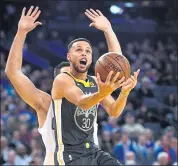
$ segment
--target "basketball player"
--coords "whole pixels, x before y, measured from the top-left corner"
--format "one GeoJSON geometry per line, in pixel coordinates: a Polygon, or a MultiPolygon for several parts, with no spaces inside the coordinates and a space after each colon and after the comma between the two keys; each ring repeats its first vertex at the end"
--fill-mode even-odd
{"type": "MultiPolygon", "coordinates": [[[[127,98],[131,90],[136,86],[139,70],[132,76],[124,82],[125,78],[116,81],[120,73],[118,73],[111,79],[113,72],[109,73],[105,82],[101,81],[99,74],[97,74],[97,78],[87,75],[87,73],[92,61],[92,47],[90,42],[84,38],[80,38],[71,42],[68,46],[67,58],[70,63],[70,71],[58,75],[53,82],[52,93],[52,97],[54,100],[55,120],[56,150],[54,158],[55,165],[121,165],[117,160],[101,150],[97,147],[95,134],[97,129],[96,123],[97,113],[97,104],[100,103],[105,109],[110,116],[117,117],[121,114],[126,104],[127,98]],[[111,97],[111,93],[121,86],[121,92],[116,101],[111,97]]],[[[106,37],[109,49],[109,51],[116,52],[122,54],[119,43],[115,34],[112,29],[110,22],[104,17],[100,11],[86,10],[85,15],[93,21],[90,25],[95,27],[103,31],[106,37]]]]}
{"type": "MultiPolygon", "coordinates": [[[[45,158],[44,165],[54,165],[54,159],[53,159],[55,148],[55,143],[54,132],[51,127],[52,125],[54,115],[53,113],[52,100],[50,95],[36,88],[32,82],[23,74],[21,69],[22,67],[22,52],[23,46],[27,33],[34,29],[37,25],[41,25],[41,23],[39,22],[35,22],[38,17],[39,17],[40,13],[37,6],[33,12],[33,7],[31,7],[25,16],[25,8],[23,9],[21,17],[19,23],[17,32],[11,48],[6,66],[5,72],[7,76],[16,90],[20,97],[36,111],[39,125],[39,131],[42,136],[42,138],[46,148],[46,154],[45,158]]],[[[67,62],[62,62],[62,63],[56,66],[54,70],[54,77],[56,77],[60,72],[64,72],[69,70],[69,63],[67,62]]]]}

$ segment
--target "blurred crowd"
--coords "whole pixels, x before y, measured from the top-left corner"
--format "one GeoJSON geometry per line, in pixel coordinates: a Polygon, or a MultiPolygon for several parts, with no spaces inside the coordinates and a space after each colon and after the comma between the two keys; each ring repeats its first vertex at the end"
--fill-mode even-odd
{"type": "MultiPolygon", "coordinates": [[[[98,134],[99,144],[101,149],[108,152],[122,163],[126,165],[134,165],[138,164],[145,165],[177,165],[177,120],[177,95],[176,91],[177,73],[177,47],[173,38],[169,37],[164,40],[155,40],[146,39],[140,42],[134,41],[128,43],[122,46],[123,53],[128,59],[131,65],[133,72],[140,67],[141,71],[136,88],[131,92],[126,106],[122,114],[119,118],[113,118],[108,116],[101,106],[99,107],[98,114],[98,125],[99,129],[98,134]]],[[[9,165],[42,165],[45,153],[44,145],[41,137],[38,131],[38,124],[36,114],[18,95],[7,78],[4,72],[8,51],[1,42],[1,48],[2,52],[0,61],[1,73],[1,81],[0,85],[1,99],[1,155],[0,164],[9,165]]],[[[34,69],[31,65],[26,63],[22,68],[22,72],[40,89],[50,94],[53,78],[51,69],[34,69]]],[[[94,63],[101,54],[106,51],[107,46],[105,42],[98,42],[93,47],[94,63]]],[[[53,30],[51,39],[59,38],[65,46],[66,42],[56,34],[53,30]]],[[[6,30],[0,32],[2,38],[6,38],[6,30]]],[[[39,31],[37,35],[40,39],[43,33],[39,31]]],[[[119,90],[114,94],[114,98],[118,96],[119,90]]],[[[13,8],[8,9],[13,13],[13,8]]],[[[74,37],[68,37],[70,41],[74,37]]],[[[26,44],[27,49],[28,51],[28,42],[26,44]]]]}

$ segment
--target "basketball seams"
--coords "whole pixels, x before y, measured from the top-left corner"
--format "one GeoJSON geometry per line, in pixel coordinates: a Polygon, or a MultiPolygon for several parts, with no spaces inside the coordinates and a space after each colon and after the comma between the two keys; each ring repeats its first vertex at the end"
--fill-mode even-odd
{"type": "Polygon", "coordinates": [[[98,63],[102,66],[100,67],[104,68],[105,71],[107,71],[108,74],[110,71],[106,70],[98,59],[98,63]]]}
{"type": "MultiPolygon", "coordinates": [[[[126,77],[125,73],[122,67],[117,61],[116,59],[109,55],[106,55],[108,56],[114,60],[114,62],[115,60],[118,65],[119,65],[123,72],[125,77],[126,77]]],[[[107,58],[108,57],[106,57],[106,58],[107,58]]]]}

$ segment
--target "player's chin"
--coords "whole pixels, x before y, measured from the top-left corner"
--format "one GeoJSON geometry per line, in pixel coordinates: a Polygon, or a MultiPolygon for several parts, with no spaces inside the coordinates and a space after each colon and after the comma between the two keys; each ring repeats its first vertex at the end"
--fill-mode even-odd
{"type": "Polygon", "coordinates": [[[83,73],[87,72],[90,66],[91,65],[86,66],[83,66],[79,65],[78,68],[78,72],[83,73]]]}
{"type": "Polygon", "coordinates": [[[78,72],[80,73],[84,73],[88,71],[88,69],[87,68],[83,69],[78,68],[78,72]]]}

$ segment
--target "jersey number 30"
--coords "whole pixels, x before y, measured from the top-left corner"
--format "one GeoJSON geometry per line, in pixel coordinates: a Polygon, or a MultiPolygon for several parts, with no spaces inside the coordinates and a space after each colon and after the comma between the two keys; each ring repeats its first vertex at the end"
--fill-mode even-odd
{"type": "Polygon", "coordinates": [[[83,127],[85,129],[86,127],[86,129],[90,128],[90,119],[88,118],[83,118],[82,122],[83,121],[82,129],[83,127]]]}

